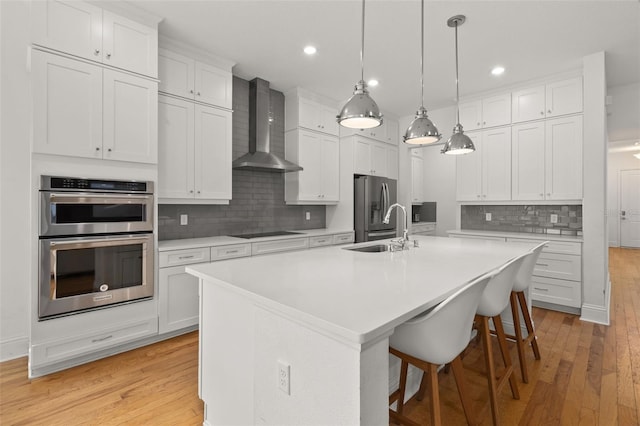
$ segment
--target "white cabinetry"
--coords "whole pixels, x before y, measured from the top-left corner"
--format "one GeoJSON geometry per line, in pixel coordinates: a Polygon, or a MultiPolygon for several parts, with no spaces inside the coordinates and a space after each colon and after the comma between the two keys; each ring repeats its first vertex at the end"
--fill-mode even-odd
{"type": "Polygon", "coordinates": [[[231,170],[232,112],[166,96],[160,96],[158,112],[159,120],[159,162],[158,193],[161,201],[168,203],[183,203],[191,200],[195,202],[226,203],[231,199],[231,170]]]}
{"type": "Polygon", "coordinates": [[[535,120],[543,118],[549,118],[581,112],[583,104],[583,99],[582,77],[576,77],[570,79],[562,80],[542,85],[526,88],[513,92],[512,97],[512,117],[513,123],[535,120]]]}
{"type": "Polygon", "coordinates": [[[424,200],[424,163],[422,157],[414,154],[417,150],[412,150],[411,163],[412,182],[411,195],[412,199],[412,203],[421,204],[424,200]]]}
{"type": "Polygon", "coordinates": [[[511,199],[511,136],[509,127],[504,127],[478,132],[471,132],[467,134],[473,141],[476,148],[475,152],[457,157],[456,169],[457,179],[457,201],[499,201],[511,199]]]}
{"type": "Polygon", "coordinates": [[[512,200],[573,200],[582,199],[582,115],[517,125],[512,127],[512,200]]]}
{"type": "Polygon", "coordinates": [[[157,48],[158,37],[156,29],[131,20],[102,9],[89,3],[78,1],[49,0],[32,2],[32,35],[34,44],[90,60],[153,77],[157,76],[158,53],[157,48]]]}
{"type": "Polygon", "coordinates": [[[391,119],[385,118],[380,126],[368,129],[349,129],[345,128],[341,129],[341,135],[343,136],[357,135],[393,145],[397,145],[399,136],[399,125],[397,121],[391,119]]]}
{"type": "Polygon", "coordinates": [[[511,93],[484,98],[480,100],[460,103],[460,121],[465,131],[506,125],[511,123],[511,93]]]}
{"type": "Polygon", "coordinates": [[[228,109],[232,109],[232,73],[227,71],[182,55],[166,49],[159,49],[158,71],[160,80],[159,91],[165,93],[228,109]]]}
{"type": "Polygon", "coordinates": [[[339,139],[335,136],[301,129],[290,131],[285,134],[285,155],[287,159],[303,167],[302,171],[285,174],[285,201],[289,204],[330,204],[339,202],[339,139]]]}
{"type": "Polygon", "coordinates": [[[298,128],[302,128],[337,136],[339,135],[339,128],[336,120],[337,108],[333,105],[329,105],[329,102],[319,102],[314,99],[316,96],[300,89],[296,89],[286,94],[285,111],[285,131],[294,130],[298,128]]]}
{"type": "Polygon", "coordinates": [[[359,136],[353,136],[354,150],[354,173],[359,174],[388,177],[396,180],[398,176],[398,148],[394,146],[359,136]]]}
{"type": "Polygon", "coordinates": [[[37,50],[32,50],[32,75],[34,112],[33,125],[33,152],[81,157],[151,163],[157,163],[157,83],[148,79],[37,50]]]}

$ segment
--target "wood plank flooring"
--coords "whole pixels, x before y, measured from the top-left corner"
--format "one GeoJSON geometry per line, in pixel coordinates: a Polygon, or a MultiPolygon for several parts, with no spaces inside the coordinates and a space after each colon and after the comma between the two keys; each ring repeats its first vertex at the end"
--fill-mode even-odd
{"type": "MultiPolygon", "coordinates": [[[[610,268],[612,287],[611,327],[579,321],[578,316],[534,308],[534,317],[542,356],[542,360],[536,362],[531,351],[527,352],[530,379],[528,385],[518,381],[521,399],[513,400],[507,388],[501,393],[500,410],[502,425],[589,425],[612,426],[640,425],[640,250],[610,248],[610,268]]],[[[23,358],[0,363],[0,425],[201,425],[203,420],[203,405],[197,395],[197,362],[198,336],[195,332],[186,335],[33,380],[27,379],[27,359],[23,358]]],[[[466,424],[452,376],[441,372],[439,376],[443,425],[466,424]]],[[[485,378],[481,374],[483,361],[480,345],[473,345],[463,360],[470,390],[476,404],[483,404],[487,399],[485,378]]],[[[422,402],[410,401],[405,408],[405,413],[415,420],[427,425],[429,417],[427,399],[422,402]]],[[[490,413],[487,409],[481,421],[482,425],[491,425],[490,413]]],[[[517,355],[512,344],[512,358],[517,365],[517,355]]]]}

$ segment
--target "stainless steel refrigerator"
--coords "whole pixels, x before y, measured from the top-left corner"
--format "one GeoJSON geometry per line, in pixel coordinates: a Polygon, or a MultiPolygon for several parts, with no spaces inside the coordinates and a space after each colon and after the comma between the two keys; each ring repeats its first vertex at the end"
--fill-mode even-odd
{"type": "Polygon", "coordinates": [[[397,199],[397,187],[396,180],[381,177],[369,176],[354,176],[354,216],[355,242],[363,242],[396,237],[396,218],[397,210],[393,212],[391,219],[389,224],[384,224],[383,221],[386,211],[397,199]]]}

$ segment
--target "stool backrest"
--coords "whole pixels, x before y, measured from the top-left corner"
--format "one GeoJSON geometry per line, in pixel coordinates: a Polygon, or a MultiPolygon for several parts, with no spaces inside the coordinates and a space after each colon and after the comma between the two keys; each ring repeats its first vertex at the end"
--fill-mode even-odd
{"type": "Polygon", "coordinates": [[[480,297],[492,275],[485,275],[473,281],[446,299],[430,311],[413,318],[397,327],[390,339],[390,346],[412,356],[434,364],[444,364],[450,362],[465,349],[468,344],[475,314],[480,297]]]}
{"type": "Polygon", "coordinates": [[[530,251],[525,257],[516,275],[513,290],[517,292],[524,291],[530,286],[531,280],[535,266],[540,254],[547,242],[545,241],[530,251]]]}
{"type": "Polygon", "coordinates": [[[491,279],[483,292],[478,306],[477,313],[482,316],[493,317],[500,314],[509,303],[510,294],[513,288],[515,277],[526,254],[510,261],[501,267],[498,271],[491,279]]]}

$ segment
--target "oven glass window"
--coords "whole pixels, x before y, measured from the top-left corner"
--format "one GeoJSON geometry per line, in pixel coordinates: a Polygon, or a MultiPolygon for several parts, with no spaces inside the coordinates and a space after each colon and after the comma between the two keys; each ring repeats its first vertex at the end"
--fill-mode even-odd
{"type": "Polygon", "coordinates": [[[141,204],[72,204],[56,203],[51,205],[51,212],[52,222],[60,224],[87,223],[122,222],[144,222],[146,216],[145,205],[141,204]]]}
{"type": "Polygon", "coordinates": [[[138,286],[143,284],[143,244],[132,244],[128,245],[99,247],[65,250],[58,250],[52,253],[52,260],[54,267],[51,285],[51,299],[58,299],[66,297],[138,286]]]}

